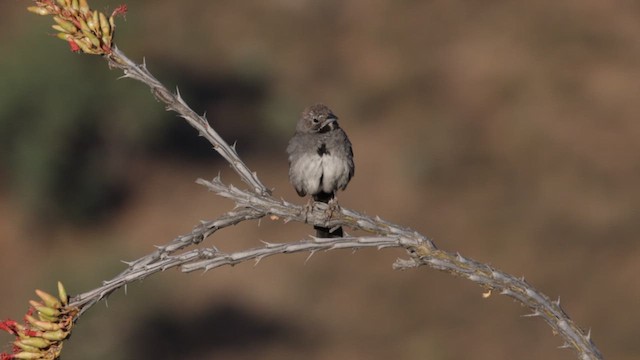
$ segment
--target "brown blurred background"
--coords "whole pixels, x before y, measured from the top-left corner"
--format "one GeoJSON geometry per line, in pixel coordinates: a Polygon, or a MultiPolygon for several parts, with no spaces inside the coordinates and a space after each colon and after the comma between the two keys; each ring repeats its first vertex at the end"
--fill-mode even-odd
{"type": "MultiPolygon", "coordinates": [[[[433,238],[441,248],[483,261],[527,280],[550,297],[561,297],[564,308],[578,325],[591,330],[595,341],[607,359],[639,358],[640,252],[640,189],[640,4],[636,1],[317,1],[131,1],[126,20],[118,19],[117,44],[133,59],[146,58],[150,70],[169,87],[179,86],[184,97],[198,112],[206,112],[213,126],[230,142],[237,140],[240,154],[277,196],[303,204],[287,182],[286,146],[301,108],[318,101],[330,104],[354,143],[357,174],[340,198],[341,205],[411,227],[433,238]]],[[[28,1],[0,2],[0,287],[0,317],[21,318],[36,287],[52,291],[58,279],[73,293],[89,290],[124,269],[120,260],[133,260],[233,206],[193,182],[198,177],[210,178],[221,172],[224,180],[243,185],[204,140],[173,114],[165,113],[143,85],[117,76],[100,58],[69,53],[67,45],[51,36],[50,19],[25,12],[28,1]]],[[[67,359],[574,359],[573,351],[557,349],[562,343],[540,319],[521,318],[528,311],[501,295],[483,299],[477,285],[428,269],[395,273],[390,266],[401,250],[318,253],[305,264],[305,254],[270,257],[255,267],[245,264],[200,275],[170,271],[132,285],[84,315],[64,351],[67,359]]],[[[300,240],[312,231],[309,226],[263,221],[221,231],[205,243],[227,250],[259,246],[259,240],[278,242],[300,240]]],[[[93,1],[93,8],[112,9],[120,3],[93,1]]],[[[0,334],[2,344],[11,338],[0,334]]]]}

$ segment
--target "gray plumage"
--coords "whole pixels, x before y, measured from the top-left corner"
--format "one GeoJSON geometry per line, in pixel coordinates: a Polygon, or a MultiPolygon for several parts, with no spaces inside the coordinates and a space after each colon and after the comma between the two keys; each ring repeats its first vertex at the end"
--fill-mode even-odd
{"type": "MultiPolygon", "coordinates": [[[[328,107],[322,104],[317,104],[309,107],[304,110],[297,124],[295,134],[288,144],[287,151],[289,155],[289,175],[290,181],[300,196],[312,195],[315,201],[327,203],[333,199],[337,190],[344,190],[353,176],[355,168],[353,158],[352,146],[346,134],[338,125],[337,118],[328,107]]],[[[341,227],[331,232],[325,227],[316,227],[318,237],[340,237],[344,235],[341,227]]]]}

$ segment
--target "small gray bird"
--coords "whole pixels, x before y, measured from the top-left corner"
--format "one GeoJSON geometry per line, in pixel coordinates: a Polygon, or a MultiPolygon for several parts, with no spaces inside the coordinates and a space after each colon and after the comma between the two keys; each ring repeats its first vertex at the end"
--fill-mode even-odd
{"type": "MultiPolygon", "coordinates": [[[[328,203],[330,212],[337,204],[336,193],[339,189],[344,190],[354,174],[354,165],[352,147],[347,135],[338,125],[338,119],[328,107],[322,104],[317,104],[309,107],[304,110],[297,124],[295,133],[288,145],[287,150],[289,157],[289,178],[299,196],[312,195],[315,201],[328,203]]],[[[341,227],[331,231],[326,227],[315,226],[317,236],[324,238],[343,236],[343,231],[341,227]]]]}

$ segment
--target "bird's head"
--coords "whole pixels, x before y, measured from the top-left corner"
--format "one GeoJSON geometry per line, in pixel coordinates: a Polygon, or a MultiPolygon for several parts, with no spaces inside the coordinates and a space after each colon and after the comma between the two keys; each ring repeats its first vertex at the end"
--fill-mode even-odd
{"type": "Polygon", "coordinates": [[[336,115],[324,104],[316,104],[305,108],[297,125],[296,131],[304,133],[324,133],[339,128],[337,121],[338,119],[336,115]]]}

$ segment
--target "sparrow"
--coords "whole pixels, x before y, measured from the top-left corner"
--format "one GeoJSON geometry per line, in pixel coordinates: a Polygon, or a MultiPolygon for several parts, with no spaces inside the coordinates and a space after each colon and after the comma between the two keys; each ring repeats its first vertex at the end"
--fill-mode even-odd
{"type": "MultiPolygon", "coordinates": [[[[328,203],[330,212],[337,207],[336,191],[345,190],[349,182],[354,175],[354,164],[352,146],[345,132],[339,127],[338,118],[325,104],[316,104],[306,108],[297,123],[295,133],[289,142],[287,149],[289,164],[289,179],[299,196],[311,195],[314,201],[328,203]]],[[[317,238],[344,237],[342,228],[331,229],[319,226],[315,226],[317,238]]]]}

